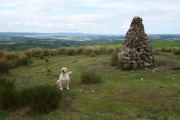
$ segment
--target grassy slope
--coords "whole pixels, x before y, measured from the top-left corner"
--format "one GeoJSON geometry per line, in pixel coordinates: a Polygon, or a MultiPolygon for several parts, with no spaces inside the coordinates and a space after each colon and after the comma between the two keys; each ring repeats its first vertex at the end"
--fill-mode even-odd
{"type": "MultiPolygon", "coordinates": [[[[0,118],[13,119],[58,119],[113,119],[158,119],[180,119],[180,117],[178,114],[180,111],[179,104],[180,96],[179,94],[180,90],[179,84],[180,76],[180,71],[174,71],[166,69],[173,64],[176,65],[180,65],[180,56],[176,56],[171,53],[162,53],[156,57],[156,61],[165,61],[164,66],[158,68],[146,70],[134,71],[122,71],[116,68],[111,67],[109,64],[111,58],[110,55],[103,55],[95,57],[77,56],[61,56],[48,58],[50,62],[45,62],[45,60],[34,60],[34,63],[30,64],[29,66],[17,68],[12,70],[10,75],[8,79],[15,79],[18,87],[27,87],[32,85],[48,83],[50,84],[54,84],[58,78],[59,74],[60,68],[65,66],[74,72],[71,76],[70,90],[63,91],[65,101],[69,103],[65,105],[65,109],[58,109],[46,115],[40,115],[27,117],[23,116],[14,115],[1,111],[0,112],[0,118]],[[105,82],[97,85],[80,85],[80,73],[85,69],[95,69],[102,77],[105,82]],[[51,70],[51,72],[47,72],[47,68],[51,70]]],[[[153,48],[164,47],[179,47],[180,43],[176,42],[151,42],[153,48]]],[[[119,46],[119,43],[105,43],[99,45],[103,46],[119,46]]]]}
{"type": "MultiPolygon", "coordinates": [[[[10,73],[9,79],[15,79],[18,87],[27,87],[32,85],[48,83],[50,84],[54,84],[58,78],[61,67],[67,67],[70,71],[74,71],[74,73],[70,75],[71,80],[70,85],[70,90],[66,90],[62,91],[64,95],[64,100],[68,103],[64,105],[64,109],[57,109],[48,114],[32,116],[21,116],[17,115],[13,116],[11,113],[7,113],[1,112],[0,116],[9,120],[20,119],[69,119],[73,120],[82,119],[104,119],[102,120],[116,119],[180,119],[180,115],[177,113],[180,113],[180,93],[180,86],[179,88],[180,80],[180,71],[173,71],[165,68],[166,66],[161,67],[152,69],[135,71],[122,71],[109,65],[110,59],[111,59],[110,55],[102,55],[97,57],[77,56],[60,56],[48,58],[50,62],[45,62],[45,60],[36,59],[33,63],[28,66],[18,68],[11,70],[11,75],[10,73]],[[86,69],[92,69],[96,70],[98,74],[102,77],[104,82],[100,84],[94,85],[80,85],[80,73],[86,69]],[[48,67],[52,71],[50,72],[46,71],[48,67]]],[[[171,53],[161,53],[160,55],[156,56],[156,60],[167,60],[173,62],[177,65],[180,65],[180,56],[176,56],[171,53]]]]}

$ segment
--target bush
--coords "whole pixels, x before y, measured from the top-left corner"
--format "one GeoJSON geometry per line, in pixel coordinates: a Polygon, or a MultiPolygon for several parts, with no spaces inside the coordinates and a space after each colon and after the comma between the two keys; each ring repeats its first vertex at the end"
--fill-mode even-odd
{"type": "Polygon", "coordinates": [[[9,74],[10,65],[9,61],[5,58],[1,58],[0,61],[0,73],[3,74],[9,74]]]}
{"type": "Polygon", "coordinates": [[[118,45],[120,46],[116,46],[115,48],[117,52],[120,52],[122,47],[122,45],[118,45]]]}
{"type": "Polygon", "coordinates": [[[62,99],[61,93],[60,92],[55,86],[47,85],[37,85],[39,86],[35,86],[30,88],[22,89],[21,94],[21,96],[24,102],[24,104],[29,106],[35,110],[35,112],[40,112],[45,113],[51,110],[56,108],[57,106],[58,108],[59,103],[62,99]]]}
{"type": "Polygon", "coordinates": [[[52,52],[51,49],[43,49],[42,52],[43,56],[47,56],[51,55],[52,52]]]}
{"type": "Polygon", "coordinates": [[[1,50],[0,51],[0,58],[2,58],[5,54],[5,52],[1,50]]]}
{"type": "Polygon", "coordinates": [[[174,51],[174,55],[180,55],[180,48],[176,49],[174,51]]]}
{"type": "Polygon", "coordinates": [[[14,81],[10,81],[6,79],[1,77],[0,80],[0,104],[3,109],[9,109],[7,108],[13,109],[14,109],[14,108],[17,104],[16,99],[17,101],[15,94],[15,83],[14,81]]]}
{"type": "Polygon", "coordinates": [[[114,53],[112,52],[116,51],[116,48],[113,46],[108,46],[106,50],[106,53],[109,54],[114,53]]]}
{"type": "Polygon", "coordinates": [[[32,108],[33,112],[45,113],[57,107],[58,107],[59,103],[62,99],[61,93],[60,92],[55,86],[47,85],[40,85],[28,88],[25,88],[16,90],[15,87],[15,83],[14,81],[10,81],[6,79],[2,78],[0,78],[0,103],[1,107],[5,110],[14,110],[18,109],[22,107],[28,107],[32,108]]]}
{"type": "Polygon", "coordinates": [[[102,81],[101,77],[98,75],[97,74],[94,70],[85,70],[87,71],[83,71],[80,77],[81,77],[81,83],[84,84],[95,84],[103,82],[102,81]]]}
{"type": "Polygon", "coordinates": [[[83,54],[84,48],[81,47],[77,49],[77,54],[83,54]]]}
{"type": "Polygon", "coordinates": [[[10,61],[10,68],[16,68],[20,66],[27,66],[29,64],[30,58],[27,56],[22,54],[20,55],[19,56],[19,57],[10,61]]]}
{"type": "Polygon", "coordinates": [[[112,53],[111,60],[111,65],[114,66],[119,65],[119,62],[118,55],[117,51],[115,51],[112,53]]]}
{"type": "Polygon", "coordinates": [[[76,54],[76,50],[73,48],[67,48],[67,55],[71,55],[69,56],[74,55],[76,54]]]}
{"type": "Polygon", "coordinates": [[[153,49],[154,56],[155,55],[159,55],[159,54],[161,50],[160,48],[155,48],[157,49],[153,49]]]}
{"type": "Polygon", "coordinates": [[[45,62],[49,62],[49,59],[45,59],[45,62]]]}
{"type": "Polygon", "coordinates": [[[56,49],[52,49],[51,54],[53,56],[57,56],[58,55],[58,51],[56,49]]]}
{"type": "Polygon", "coordinates": [[[30,50],[28,50],[24,52],[25,55],[29,57],[30,60],[32,57],[32,51],[30,50]]]}
{"type": "Polygon", "coordinates": [[[96,55],[100,55],[104,53],[105,53],[105,49],[103,47],[99,46],[95,46],[94,48],[94,52],[96,55]]]}
{"type": "Polygon", "coordinates": [[[66,54],[66,48],[64,47],[62,47],[58,49],[58,54],[62,54],[60,55],[65,54],[66,54]]]}
{"type": "Polygon", "coordinates": [[[18,58],[18,54],[14,53],[6,52],[4,55],[4,56],[7,60],[11,60],[17,58],[18,58]]]}
{"type": "Polygon", "coordinates": [[[163,48],[162,47],[161,52],[172,52],[172,49],[168,47],[167,48],[163,48]]]}
{"type": "Polygon", "coordinates": [[[94,47],[90,46],[88,46],[83,49],[83,54],[86,55],[91,56],[94,50],[95,50],[94,47]]]}
{"type": "Polygon", "coordinates": [[[29,59],[25,54],[24,56],[23,54],[19,56],[17,60],[18,67],[19,66],[24,66],[28,65],[29,61],[29,59]]]}
{"type": "Polygon", "coordinates": [[[30,50],[32,53],[32,57],[40,57],[42,53],[42,49],[40,48],[33,48],[35,49],[30,49],[30,50]]]}

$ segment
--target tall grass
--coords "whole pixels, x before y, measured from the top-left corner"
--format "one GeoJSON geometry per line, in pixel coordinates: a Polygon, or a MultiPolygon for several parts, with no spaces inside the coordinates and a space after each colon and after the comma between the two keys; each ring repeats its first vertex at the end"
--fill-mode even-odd
{"type": "Polygon", "coordinates": [[[153,49],[154,56],[155,55],[159,55],[161,51],[161,48],[157,48],[153,49]]]}
{"type": "Polygon", "coordinates": [[[180,55],[180,48],[176,49],[174,51],[174,55],[180,55]]]}
{"type": "Polygon", "coordinates": [[[111,56],[111,64],[112,66],[116,66],[119,65],[118,52],[116,51],[114,51],[111,56]]]}
{"type": "Polygon", "coordinates": [[[116,48],[113,46],[108,46],[106,50],[106,53],[109,54],[114,53],[112,52],[116,51],[116,48]]]}
{"type": "Polygon", "coordinates": [[[65,47],[62,47],[58,48],[58,54],[62,55],[65,54],[66,54],[66,48],[65,47]]]}
{"type": "Polygon", "coordinates": [[[66,50],[66,54],[72,56],[72,55],[76,55],[77,53],[75,49],[76,48],[69,47],[71,48],[67,48],[66,50]]]}
{"type": "Polygon", "coordinates": [[[62,101],[62,96],[60,92],[56,87],[57,86],[45,85],[41,85],[30,87],[31,88],[16,89],[15,83],[14,81],[10,81],[6,79],[2,78],[0,78],[0,103],[1,107],[5,110],[14,110],[18,109],[22,107],[28,107],[32,108],[33,111],[32,112],[44,113],[49,112],[49,111],[58,107],[60,102],[62,101]]]}
{"type": "Polygon", "coordinates": [[[42,50],[41,48],[36,48],[28,50],[31,51],[32,55],[32,57],[40,57],[41,56],[43,51],[42,50]]]}
{"type": "Polygon", "coordinates": [[[47,48],[46,49],[42,49],[42,54],[43,56],[47,56],[52,55],[52,50],[47,48]]]}
{"type": "Polygon", "coordinates": [[[102,82],[102,78],[97,74],[95,70],[86,70],[82,72],[80,78],[81,76],[81,83],[84,84],[94,84],[101,83],[102,82]]]}
{"type": "Polygon", "coordinates": [[[4,56],[5,52],[5,51],[0,50],[0,58],[2,58],[4,56]]]}
{"type": "Polygon", "coordinates": [[[24,102],[25,105],[32,107],[35,111],[36,112],[41,112],[45,113],[49,111],[58,107],[59,106],[59,102],[62,101],[62,96],[60,92],[55,86],[47,85],[40,85],[36,86],[29,88],[22,89],[20,92],[21,98],[24,102]]]}
{"type": "Polygon", "coordinates": [[[18,58],[18,54],[9,52],[5,52],[4,57],[8,60],[10,60],[18,58]]]}
{"type": "Polygon", "coordinates": [[[95,48],[91,46],[86,46],[88,47],[84,47],[83,52],[84,55],[91,56],[92,55],[94,50],[95,50],[95,48]]]}
{"type": "Polygon", "coordinates": [[[1,77],[0,80],[0,104],[3,109],[5,109],[9,108],[14,109],[14,107],[18,104],[16,103],[17,101],[15,100],[18,100],[14,97],[16,97],[15,94],[15,82],[13,81],[11,81],[1,77]]]}
{"type": "Polygon", "coordinates": [[[1,58],[0,61],[0,73],[3,74],[9,74],[10,65],[9,61],[5,58],[1,58]]]}
{"type": "Polygon", "coordinates": [[[172,52],[172,48],[168,47],[164,47],[166,48],[162,48],[161,51],[162,52],[172,52]]]}

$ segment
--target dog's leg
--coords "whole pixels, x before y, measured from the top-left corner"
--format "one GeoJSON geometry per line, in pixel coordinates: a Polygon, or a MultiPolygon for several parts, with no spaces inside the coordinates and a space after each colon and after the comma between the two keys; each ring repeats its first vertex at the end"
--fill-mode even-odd
{"type": "Polygon", "coordinates": [[[69,89],[69,81],[68,79],[67,86],[66,88],[69,89]]]}
{"type": "Polygon", "coordinates": [[[60,80],[59,85],[59,89],[62,90],[63,90],[63,87],[60,80]]]}

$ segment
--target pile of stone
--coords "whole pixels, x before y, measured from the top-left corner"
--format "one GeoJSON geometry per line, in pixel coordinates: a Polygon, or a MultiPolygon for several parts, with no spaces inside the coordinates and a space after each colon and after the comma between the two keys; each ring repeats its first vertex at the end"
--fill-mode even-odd
{"type": "Polygon", "coordinates": [[[152,48],[149,41],[146,32],[145,34],[144,26],[142,23],[142,18],[138,17],[134,17],[130,26],[129,30],[128,30],[124,39],[124,42],[122,48],[122,50],[119,54],[118,52],[118,56],[120,63],[122,69],[137,69],[137,67],[146,67],[154,65],[154,61],[155,62],[152,50],[152,48]]]}

